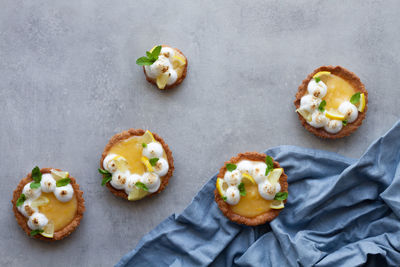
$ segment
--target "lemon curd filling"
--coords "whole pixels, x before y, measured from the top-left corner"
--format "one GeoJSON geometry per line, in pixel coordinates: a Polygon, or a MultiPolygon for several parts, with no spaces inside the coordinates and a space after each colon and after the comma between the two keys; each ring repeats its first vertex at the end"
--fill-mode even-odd
{"type": "Polygon", "coordinates": [[[49,203],[45,205],[39,207],[39,212],[44,214],[48,219],[54,222],[54,231],[60,230],[66,226],[72,221],[76,214],[77,210],[77,200],[75,194],[70,201],[66,202],[61,202],[55,197],[53,193],[44,193],[43,191],[41,196],[45,197],[49,199],[49,203]]]}
{"type": "MultiPolygon", "coordinates": [[[[144,164],[143,164],[141,160],[142,156],[143,148],[142,144],[144,143],[147,144],[153,141],[144,135],[142,136],[135,136],[125,140],[123,140],[116,144],[110,149],[109,153],[118,155],[123,157],[127,160],[128,164],[128,170],[133,173],[140,175],[144,174],[146,172],[146,168],[144,164]]],[[[165,150],[163,153],[163,158],[167,159],[166,158],[165,150]]]]}
{"type": "Polygon", "coordinates": [[[325,109],[334,112],[338,112],[338,109],[341,104],[346,101],[349,101],[350,99],[356,92],[352,85],[351,85],[341,77],[331,74],[329,75],[325,75],[321,76],[321,80],[327,85],[327,92],[324,98],[321,98],[326,101],[325,109]]]}
{"type": "Polygon", "coordinates": [[[258,191],[258,186],[245,181],[244,183],[246,191],[246,196],[242,196],[238,204],[231,206],[232,211],[233,211],[237,214],[242,216],[252,218],[250,217],[255,217],[268,211],[271,209],[270,206],[272,201],[262,198],[258,191]]]}

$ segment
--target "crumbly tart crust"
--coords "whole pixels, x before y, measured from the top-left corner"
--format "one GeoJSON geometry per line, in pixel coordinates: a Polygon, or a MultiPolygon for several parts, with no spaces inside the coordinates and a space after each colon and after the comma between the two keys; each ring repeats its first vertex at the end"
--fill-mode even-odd
{"type": "MultiPolygon", "coordinates": [[[[168,173],[164,176],[160,177],[162,181],[161,182],[160,187],[157,191],[146,196],[145,198],[153,196],[163,191],[168,184],[169,180],[173,174],[174,168],[174,162],[171,150],[170,151],[169,147],[161,137],[155,133],[152,133],[156,141],[157,141],[161,144],[166,154],[168,160],[169,168],[168,173]]],[[[100,161],[100,168],[104,168],[103,163],[104,159],[108,154],[111,148],[116,144],[121,141],[129,138],[135,136],[142,136],[146,131],[142,129],[130,129],[119,133],[115,135],[110,139],[103,152],[100,161]]],[[[109,190],[115,195],[124,199],[128,199],[128,194],[126,194],[124,190],[118,190],[112,187],[110,183],[105,184],[109,190]]]]}
{"type": "MultiPolygon", "coordinates": [[[[177,51],[185,58],[186,62],[184,69],[181,76],[176,81],[176,82],[170,85],[166,85],[164,89],[161,90],[163,90],[170,89],[182,83],[186,76],[187,72],[188,61],[186,57],[179,49],[171,47],[172,46],[166,45],[162,45],[162,47],[168,47],[177,51]]],[[[143,65],[143,70],[147,81],[157,86],[156,81],[156,80],[151,78],[147,76],[144,66],[143,65]]]]}
{"type": "MultiPolygon", "coordinates": [[[[75,216],[71,222],[61,230],[54,232],[54,238],[49,238],[45,237],[39,234],[35,235],[34,238],[47,241],[53,241],[60,240],[70,235],[79,225],[85,211],[85,201],[83,197],[83,191],[81,191],[79,185],[76,181],[75,178],[70,176],[72,186],[74,190],[74,193],[77,199],[77,211],[75,216]]],[[[16,203],[23,189],[26,184],[33,181],[32,177],[30,172],[25,178],[20,181],[16,189],[14,190],[12,202],[14,214],[16,219],[18,223],[25,232],[30,236],[31,229],[27,226],[27,219],[19,212],[17,208],[16,203]]],[[[52,168],[42,168],[41,171],[42,174],[46,173],[50,173],[52,168]]],[[[61,171],[59,168],[55,170],[61,171]]]]}
{"type": "MultiPolygon", "coordinates": [[[[267,222],[271,221],[278,216],[281,210],[277,210],[271,209],[265,213],[259,215],[251,218],[242,216],[233,212],[229,204],[224,201],[216,189],[214,190],[215,200],[223,214],[232,221],[240,224],[244,224],[250,226],[254,226],[263,224],[267,222]]],[[[223,178],[225,174],[226,170],[226,164],[231,163],[235,164],[242,160],[262,161],[265,162],[266,155],[261,153],[255,152],[244,152],[246,153],[241,153],[227,161],[224,165],[220,170],[217,176],[219,178],[223,178]]],[[[284,171],[278,180],[281,186],[281,192],[288,192],[287,176],[284,171]]],[[[274,168],[280,168],[280,164],[274,160],[274,168]]],[[[283,201],[286,203],[287,199],[283,201]]]]}
{"type": "Polygon", "coordinates": [[[316,128],[308,124],[306,120],[299,114],[298,115],[299,119],[304,127],[310,132],[319,137],[327,139],[336,139],[344,137],[350,135],[360,127],[366,115],[368,107],[368,93],[364,85],[356,74],[340,66],[321,66],[315,70],[305,78],[300,86],[299,86],[294,103],[296,109],[300,107],[300,103],[301,97],[307,93],[307,87],[309,82],[316,73],[322,71],[329,71],[333,74],[338,76],[342,78],[348,82],[352,85],[356,92],[364,93],[366,102],[365,108],[363,112],[359,112],[357,119],[353,122],[346,125],[348,126],[343,127],[341,131],[335,134],[328,133],[322,128],[316,128]]]}

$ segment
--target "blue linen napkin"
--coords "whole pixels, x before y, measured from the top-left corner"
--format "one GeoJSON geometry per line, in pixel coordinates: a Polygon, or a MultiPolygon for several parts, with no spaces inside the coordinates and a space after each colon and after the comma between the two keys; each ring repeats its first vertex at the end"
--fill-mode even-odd
{"type": "Polygon", "coordinates": [[[116,266],[273,266],[357,266],[365,264],[372,266],[400,266],[400,121],[389,132],[372,144],[359,160],[344,157],[334,153],[291,146],[280,146],[265,151],[281,164],[288,176],[289,188],[289,198],[285,208],[276,219],[269,224],[253,227],[242,226],[229,221],[220,211],[214,200],[213,192],[215,188],[216,175],[205,185],[182,214],[170,216],[153,230],[144,236],[135,249],[124,256],[116,266]]]}

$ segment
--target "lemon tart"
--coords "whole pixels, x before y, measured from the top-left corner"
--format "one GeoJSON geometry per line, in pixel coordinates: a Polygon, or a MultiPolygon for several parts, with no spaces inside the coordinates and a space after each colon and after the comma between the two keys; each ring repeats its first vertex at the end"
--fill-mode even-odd
{"type": "Polygon", "coordinates": [[[161,137],[154,133],[140,129],[131,129],[114,135],[106,146],[101,156],[99,172],[103,175],[102,185],[106,185],[109,190],[115,195],[131,201],[135,201],[150,196],[160,193],[167,185],[174,171],[174,163],[171,150],[161,137]]]}
{"type": "Polygon", "coordinates": [[[217,175],[216,188],[214,192],[215,200],[223,214],[232,221],[241,224],[252,226],[263,224],[274,219],[284,207],[287,200],[288,190],[287,176],[284,171],[277,162],[267,155],[255,152],[247,152],[239,154],[235,157],[231,158],[220,170],[219,174],[217,175]]]}
{"type": "Polygon", "coordinates": [[[302,83],[299,87],[294,104],[300,120],[303,126],[309,131],[317,136],[324,138],[335,139],[347,136],[354,132],[362,123],[366,115],[368,100],[368,94],[361,80],[352,72],[340,66],[322,66],[312,72],[302,83]]]}
{"type": "Polygon", "coordinates": [[[185,79],[187,71],[187,67],[188,63],[186,56],[177,48],[173,48],[167,45],[160,45],[158,46],[154,46],[151,50],[146,52],[146,56],[137,59],[136,64],[143,66],[143,70],[147,81],[156,85],[160,89],[162,90],[171,88],[181,83],[185,79]]]}
{"type": "Polygon", "coordinates": [[[38,239],[50,241],[60,240],[71,234],[79,225],[85,210],[85,202],[83,198],[83,193],[76,182],[75,178],[71,177],[68,172],[64,172],[58,169],[48,168],[41,168],[35,167],[27,177],[21,180],[14,192],[12,201],[13,209],[17,222],[28,235],[38,239]]]}

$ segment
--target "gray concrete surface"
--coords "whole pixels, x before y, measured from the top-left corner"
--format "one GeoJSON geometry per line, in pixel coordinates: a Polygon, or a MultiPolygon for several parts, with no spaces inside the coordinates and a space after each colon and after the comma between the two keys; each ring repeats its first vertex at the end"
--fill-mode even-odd
{"type": "Polygon", "coordinates": [[[330,150],[352,157],[359,157],[370,143],[388,130],[398,119],[400,91],[397,82],[400,71],[399,1],[170,1],[166,4],[146,0],[134,1],[61,1],[39,0],[35,1],[3,0],[0,4],[0,138],[2,181],[0,192],[0,266],[105,266],[111,266],[136,245],[140,238],[172,213],[179,213],[189,204],[193,196],[227,159],[241,151],[262,151],[269,147],[286,144],[330,150]],[[30,239],[21,230],[13,216],[10,203],[12,192],[18,183],[35,165],[56,167],[67,170],[76,177],[85,193],[87,211],[78,230],[65,240],[49,244],[30,239]],[[134,203],[118,199],[102,186],[97,171],[100,155],[109,138],[116,133],[131,127],[149,129],[161,135],[171,146],[175,160],[176,170],[168,188],[158,197],[134,203]],[[320,140],[303,129],[294,111],[293,100],[298,86],[308,73],[317,67],[326,64],[341,65],[357,73],[368,89],[370,103],[366,121],[359,130],[350,137],[338,141],[320,140]],[[155,44],[168,44],[180,48],[189,59],[188,76],[181,86],[166,93],[146,82],[141,69],[134,61],[155,44]]]}

